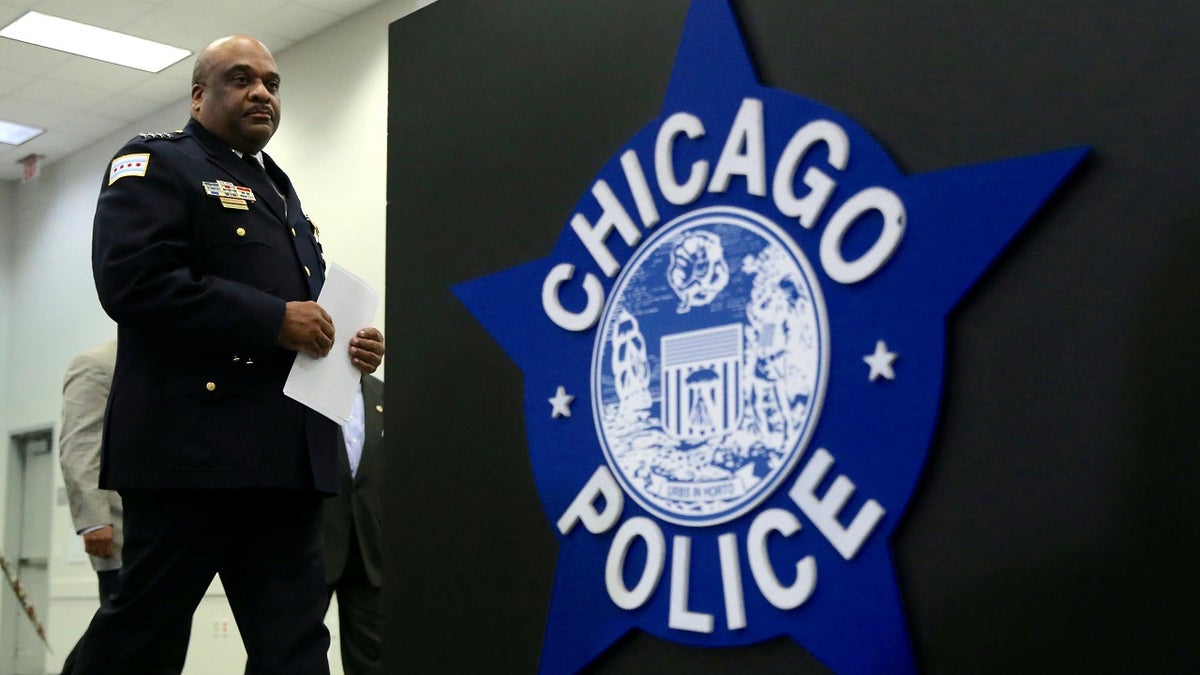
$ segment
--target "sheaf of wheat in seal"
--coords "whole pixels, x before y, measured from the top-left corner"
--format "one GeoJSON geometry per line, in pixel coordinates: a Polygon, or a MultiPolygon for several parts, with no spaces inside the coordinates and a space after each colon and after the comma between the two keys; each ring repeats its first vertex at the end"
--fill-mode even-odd
{"type": "Polygon", "coordinates": [[[827,374],[829,343],[828,320],[817,276],[805,255],[779,227],[759,214],[728,206],[689,212],[666,225],[638,251],[617,280],[597,332],[591,372],[593,416],[607,462],[629,494],[656,516],[685,526],[708,526],[736,518],[765,498],[790,471],[803,451],[819,416],[827,374]]]}

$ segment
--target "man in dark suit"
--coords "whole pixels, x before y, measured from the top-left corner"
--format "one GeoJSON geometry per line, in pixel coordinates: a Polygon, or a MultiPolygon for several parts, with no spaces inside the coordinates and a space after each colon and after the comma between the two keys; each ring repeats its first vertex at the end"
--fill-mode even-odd
{"type": "Polygon", "coordinates": [[[361,384],[361,399],[357,401],[351,419],[342,429],[345,452],[339,453],[339,475],[341,483],[339,495],[325,500],[322,521],[322,547],[329,597],[337,594],[341,658],[345,675],[373,675],[379,672],[380,660],[382,560],[381,555],[381,513],[380,502],[385,452],[383,447],[384,383],[375,377],[363,377],[361,384]]]}
{"type": "Polygon", "coordinates": [[[329,315],[315,302],[324,280],[324,262],[317,237],[286,174],[262,150],[279,125],[279,72],[270,51],[253,37],[234,36],[213,42],[197,58],[193,75],[190,121],[181,132],[135,137],[113,159],[98,199],[93,234],[93,270],[100,302],[118,325],[118,354],[104,428],[100,485],[120,492],[124,505],[125,549],[118,594],[97,612],[77,649],[76,673],[158,673],[172,660],[164,633],[192,614],[215,574],[219,574],[245,646],[251,673],[327,674],[328,633],[323,624],[325,599],[319,536],[321,497],[337,492],[337,425],[281,393],[296,352],[319,358],[346,358],[365,375],[379,367],[384,351],[383,335],[375,328],[357,329],[345,350],[330,355],[336,332],[329,315]]]}

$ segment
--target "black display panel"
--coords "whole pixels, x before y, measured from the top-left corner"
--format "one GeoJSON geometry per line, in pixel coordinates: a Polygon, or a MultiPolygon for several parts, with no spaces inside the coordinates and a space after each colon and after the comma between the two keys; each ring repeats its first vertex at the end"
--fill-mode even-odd
{"type": "MultiPolygon", "coordinates": [[[[1191,387],[1200,379],[1197,252],[1200,248],[1200,95],[1195,66],[1200,50],[1200,9],[1192,2],[1064,3],[778,2],[733,2],[762,83],[822,102],[852,117],[878,139],[906,172],[918,173],[1078,145],[1092,146],[1092,156],[960,304],[947,323],[948,356],[941,417],[925,473],[893,542],[914,650],[925,672],[1178,671],[1200,659],[1195,642],[1200,596],[1190,578],[1196,546],[1197,409],[1191,387]]],[[[535,672],[547,616],[557,545],[533,481],[524,437],[521,372],[450,292],[451,285],[548,255],[579,197],[614,151],[659,113],[688,5],[685,1],[574,3],[442,0],[390,26],[387,316],[390,478],[396,487],[386,500],[385,668],[390,672],[535,672]]],[[[822,665],[786,638],[747,648],[703,651],[635,633],[593,662],[595,672],[826,672],[822,665]]]]}

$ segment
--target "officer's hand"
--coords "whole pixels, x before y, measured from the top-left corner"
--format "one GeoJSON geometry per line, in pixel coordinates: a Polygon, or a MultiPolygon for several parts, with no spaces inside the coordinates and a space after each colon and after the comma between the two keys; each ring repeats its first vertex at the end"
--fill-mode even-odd
{"type": "Polygon", "coordinates": [[[103,558],[108,558],[112,556],[113,552],[113,527],[109,524],[98,529],[83,535],[83,539],[85,551],[91,555],[103,558]]]}
{"type": "Polygon", "coordinates": [[[276,342],[283,348],[304,353],[315,358],[321,358],[327,355],[334,342],[334,327],[331,317],[316,302],[310,301],[287,301],[283,324],[276,342]]]}
{"type": "Polygon", "coordinates": [[[371,374],[377,369],[381,362],[385,352],[385,345],[383,335],[377,328],[369,327],[359,330],[350,342],[349,354],[355,367],[364,374],[371,374]]]}

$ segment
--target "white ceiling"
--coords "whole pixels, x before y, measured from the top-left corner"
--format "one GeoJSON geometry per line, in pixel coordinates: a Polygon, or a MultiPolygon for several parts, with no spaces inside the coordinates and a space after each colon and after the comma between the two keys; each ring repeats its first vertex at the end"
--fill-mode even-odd
{"type": "Polygon", "coordinates": [[[196,52],[218,37],[236,33],[254,34],[275,53],[374,4],[380,0],[0,0],[0,26],[6,25],[30,10],[86,23],[187,49],[194,54],[155,75],[0,37],[0,119],[45,128],[46,133],[19,146],[0,145],[0,180],[20,180],[22,173],[21,159],[31,154],[43,155],[42,163],[51,163],[169,104],[180,104],[181,123],[187,114],[186,99],[196,52]]]}

